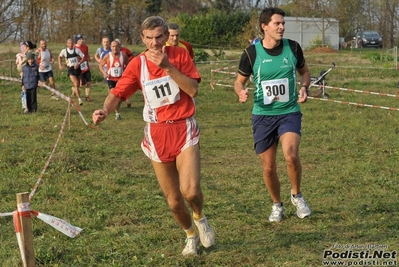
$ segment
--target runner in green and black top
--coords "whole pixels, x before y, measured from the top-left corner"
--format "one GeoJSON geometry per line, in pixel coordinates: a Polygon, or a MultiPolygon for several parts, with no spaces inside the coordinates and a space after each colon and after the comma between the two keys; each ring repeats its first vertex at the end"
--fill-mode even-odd
{"type": "Polygon", "coordinates": [[[241,58],[238,73],[244,76],[249,76],[254,72],[261,71],[260,75],[254,75],[255,90],[254,99],[254,105],[253,114],[262,115],[280,115],[300,111],[298,103],[298,94],[296,88],[296,74],[292,69],[304,67],[305,63],[302,50],[296,41],[285,39],[282,40],[277,47],[270,49],[264,48],[261,42],[250,46],[245,50],[241,58]],[[271,80],[279,78],[288,78],[290,86],[289,90],[278,92],[276,90],[268,92],[266,97],[271,103],[265,105],[264,95],[262,87],[262,81],[271,80]],[[274,101],[275,96],[281,98],[280,101],[274,101]],[[268,62],[268,64],[262,64],[262,62],[268,62]],[[287,93],[282,95],[276,93],[287,93]],[[276,71],[278,69],[281,71],[276,71]]]}
{"type": "Polygon", "coordinates": [[[248,100],[248,90],[244,86],[252,74],[255,87],[254,94],[254,104],[252,112],[252,122],[255,152],[261,157],[264,181],[273,201],[272,212],[268,220],[278,222],[282,220],[284,208],[280,195],[280,183],[277,173],[276,155],[278,142],[280,142],[286,162],[288,175],[291,183],[291,202],[296,206],[298,217],[303,218],[311,215],[311,210],[302,195],[300,188],[302,168],[298,153],[301,133],[301,124],[302,114],[298,103],[306,102],[307,98],[306,91],[310,83],[310,74],[306,64],[301,47],[297,42],[282,38],[285,28],[284,11],[278,8],[265,8],[259,18],[259,26],[265,37],[260,42],[245,49],[241,57],[237,78],[234,84],[236,94],[239,96],[239,101],[243,103],[248,100]],[[300,74],[301,87],[298,99],[298,93],[296,87],[296,71],[300,74]]]}

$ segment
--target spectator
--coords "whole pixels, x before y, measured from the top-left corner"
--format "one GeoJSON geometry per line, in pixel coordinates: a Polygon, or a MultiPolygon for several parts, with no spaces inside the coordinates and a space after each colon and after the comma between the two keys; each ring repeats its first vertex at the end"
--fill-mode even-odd
{"type": "MultiPolygon", "coordinates": [[[[20,52],[16,54],[16,58],[15,63],[17,67],[18,72],[20,79],[22,76],[22,62],[25,58],[26,57],[25,52],[25,47],[24,42],[21,42],[20,45],[20,52]]],[[[26,97],[25,92],[24,92],[21,87],[21,98],[22,108],[23,110],[27,109],[26,102],[26,97]]]]}
{"type": "Polygon", "coordinates": [[[26,98],[27,108],[25,109],[25,113],[33,113],[37,111],[37,90],[39,79],[39,66],[35,62],[35,55],[29,51],[26,55],[27,62],[22,68],[22,78],[21,76],[22,89],[26,94],[26,98]]]}
{"type": "MultiPolygon", "coordinates": [[[[17,69],[21,78],[22,74],[22,67],[27,63],[27,59],[26,56],[28,52],[30,52],[35,56],[34,48],[35,50],[36,48],[36,44],[34,44],[30,41],[25,41],[20,43],[20,48],[21,52],[16,55],[16,59],[17,69]]],[[[24,109],[24,112],[28,112],[27,108],[26,99],[26,93],[21,87],[21,97],[22,109],[24,109]]]]}

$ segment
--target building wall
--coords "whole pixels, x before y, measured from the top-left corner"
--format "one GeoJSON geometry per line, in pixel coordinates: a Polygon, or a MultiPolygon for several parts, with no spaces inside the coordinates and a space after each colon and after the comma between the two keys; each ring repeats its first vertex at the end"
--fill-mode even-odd
{"type": "MultiPolygon", "coordinates": [[[[295,40],[300,44],[303,49],[307,49],[311,46],[311,42],[317,39],[322,39],[323,20],[320,18],[289,17],[285,17],[285,30],[284,37],[295,40]]],[[[324,28],[325,44],[329,43],[331,48],[338,50],[339,48],[339,24],[336,19],[328,18],[324,18],[324,28]]]]}

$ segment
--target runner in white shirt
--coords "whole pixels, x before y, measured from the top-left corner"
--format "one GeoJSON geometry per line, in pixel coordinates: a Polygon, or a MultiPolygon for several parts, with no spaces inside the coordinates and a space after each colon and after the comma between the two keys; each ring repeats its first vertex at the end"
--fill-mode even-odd
{"type": "MultiPolygon", "coordinates": [[[[52,54],[50,49],[47,48],[47,46],[46,41],[42,39],[41,41],[40,39],[40,45],[39,49],[36,50],[38,60],[40,81],[43,83],[47,83],[47,80],[50,84],[50,87],[54,89],[55,89],[55,84],[54,77],[52,69],[52,63],[54,63],[54,58],[52,54]]],[[[51,93],[51,99],[58,100],[57,96],[53,93],[51,93]]]]}
{"type": "Polygon", "coordinates": [[[67,47],[61,51],[58,57],[59,69],[61,70],[63,69],[62,62],[62,58],[65,58],[68,69],[68,75],[73,84],[74,91],[73,93],[78,97],[79,105],[84,105],[80,97],[79,86],[80,88],[80,82],[79,77],[81,74],[80,64],[84,61],[84,55],[82,51],[78,48],[74,48],[73,39],[69,38],[66,43],[67,47]]]}

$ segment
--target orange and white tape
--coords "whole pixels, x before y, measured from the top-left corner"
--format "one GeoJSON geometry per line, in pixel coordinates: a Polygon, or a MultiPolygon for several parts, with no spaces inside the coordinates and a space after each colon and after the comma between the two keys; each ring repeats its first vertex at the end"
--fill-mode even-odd
{"type": "Polygon", "coordinates": [[[17,211],[14,211],[13,214],[13,219],[14,227],[17,239],[18,245],[23,263],[23,266],[27,266],[25,254],[25,252],[22,241],[21,234],[21,223],[19,217],[19,215],[17,211]]]}
{"type": "Polygon", "coordinates": [[[225,67],[217,69],[211,69],[211,72],[218,72],[223,73],[223,71],[235,68],[236,70],[237,68],[237,66],[228,66],[230,67],[225,67]]]}
{"type": "Polygon", "coordinates": [[[373,108],[389,110],[399,111],[399,108],[386,107],[384,106],[374,105],[361,103],[357,103],[353,102],[336,100],[330,99],[321,98],[311,97],[308,96],[308,99],[324,101],[329,102],[337,103],[341,104],[352,105],[356,106],[373,108]]]}
{"type": "MultiPolygon", "coordinates": [[[[80,109],[78,105],[68,96],[67,96],[56,90],[55,89],[48,86],[45,83],[39,82],[39,86],[43,87],[47,89],[56,95],[70,103],[74,106],[81,118],[85,124],[87,126],[94,129],[101,129],[87,122],[82,114],[80,109]]],[[[0,79],[5,80],[16,82],[21,82],[21,80],[16,78],[8,77],[4,76],[0,76],[0,79]]]]}
{"type": "Polygon", "coordinates": [[[53,216],[36,211],[30,210],[29,203],[22,203],[21,209],[20,207],[15,211],[11,213],[7,213],[7,216],[13,216],[14,224],[15,231],[17,234],[21,232],[21,227],[19,217],[25,217],[33,215],[47,224],[51,226],[62,233],[72,238],[79,234],[83,229],[72,225],[66,221],[53,216]]]}
{"type": "MultiPolygon", "coordinates": [[[[365,107],[381,109],[388,110],[399,111],[399,108],[388,107],[376,105],[361,103],[357,103],[353,102],[336,100],[330,99],[320,98],[308,96],[307,98],[313,100],[318,100],[328,102],[357,106],[361,107],[365,107]]],[[[355,91],[359,93],[372,94],[377,95],[394,97],[398,97],[398,96],[390,94],[380,93],[365,91],[350,89],[335,87],[329,87],[325,86],[326,88],[339,89],[347,89],[344,91],[355,91]]],[[[213,90],[214,86],[233,87],[235,87],[233,85],[214,83],[211,82],[210,84],[213,90]]],[[[249,88],[247,89],[253,90],[253,88],[249,88]]]]}
{"type": "Polygon", "coordinates": [[[80,233],[83,229],[72,225],[66,221],[53,216],[42,213],[35,211],[31,211],[31,214],[40,219],[54,228],[64,234],[72,238],[73,238],[80,233]]]}
{"type": "Polygon", "coordinates": [[[324,88],[326,88],[331,89],[344,91],[351,92],[366,94],[382,96],[393,97],[398,98],[399,96],[399,95],[391,94],[386,93],[376,92],[361,90],[345,88],[329,86],[324,86],[324,88]]]}

